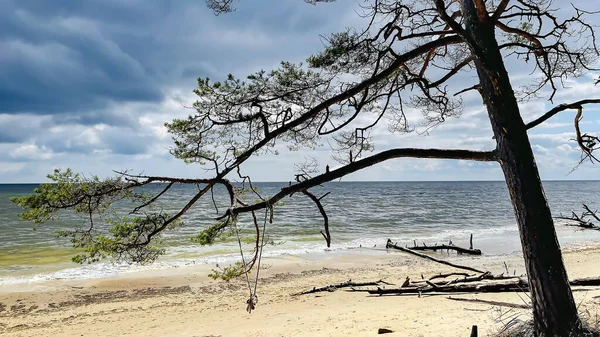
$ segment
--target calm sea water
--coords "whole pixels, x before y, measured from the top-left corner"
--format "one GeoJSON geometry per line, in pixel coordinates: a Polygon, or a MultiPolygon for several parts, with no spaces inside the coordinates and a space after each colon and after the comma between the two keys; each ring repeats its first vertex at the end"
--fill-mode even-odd
{"type": "MultiPolygon", "coordinates": [[[[385,246],[386,239],[390,238],[403,244],[412,244],[413,240],[431,244],[452,241],[456,244],[468,245],[469,234],[473,234],[476,248],[480,248],[487,255],[511,254],[520,251],[519,239],[513,211],[504,182],[340,182],[328,184],[315,190],[316,195],[331,192],[323,201],[329,216],[332,239],[332,249],[326,249],[325,241],[319,232],[322,228],[322,220],[315,205],[305,196],[299,195],[284,199],[284,205],[276,207],[273,225],[267,226],[267,235],[274,244],[265,246],[265,256],[337,252],[359,247],[377,248],[385,246]]],[[[211,246],[200,246],[191,242],[190,238],[206,226],[213,224],[216,213],[210,197],[200,201],[185,217],[185,227],[169,232],[164,236],[168,254],[149,266],[126,265],[107,262],[81,266],[69,261],[74,254],[67,239],[56,239],[55,230],[85,225],[84,220],[68,213],[59,220],[39,226],[34,230],[33,225],[18,219],[19,208],[10,201],[10,197],[29,194],[37,186],[31,184],[0,184],[0,284],[5,284],[50,279],[100,277],[150,268],[166,268],[190,264],[228,262],[237,260],[239,256],[237,241],[232,237],[211,246]]],[[[554,215],[570,214],[571,210],[580,210],[582,201],[594,207],[600,207],[598,196],[600,181],[550,181],[543,184],[554,215]]],[[[562,247],[600,245],[600,232],[574,230],[557,220],[557,229],[562,247]]],[[[161,207],[173,214],[197,191],[195,187],[180,186],[164,196],[161,207]]],[[[263,195],[272,195],[287,184],[277,183],[257,183],[263,195]]],[[[215,191],[220,212],[226,208],[225,191],[215,191]]],[[[248,217],[240,219],[240,227],[243,233],[253,233],[248,217]]],[[[161,186],[151,186],[145,190],[149,192],[160,192],[161,186]]],[[[251,244],[245,246],[250,251],[251,244]]]]}

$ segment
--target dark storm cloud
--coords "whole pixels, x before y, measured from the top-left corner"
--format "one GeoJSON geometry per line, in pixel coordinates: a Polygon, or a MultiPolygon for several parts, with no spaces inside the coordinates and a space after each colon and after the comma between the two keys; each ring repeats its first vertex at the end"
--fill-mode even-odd
{"type": "Polygon", "coordinates": [[[51,122],[55,125],[74,124],[87,126],[91,126],[99,124],[105,124],[111,126],[118,126],[138,128],[139,124],[136,119],[131,113],[127,113],[121,110],[104,109],[78,113],[79,114],[59,114],[52,116],[51,122]]]}
{"type": "Polygon", "coordinates": [[[43,131],[42,125],[47,124],[48,118],[32,115],[25,115],[19,116],[0,114],[0,144],[12,143],[15,144],[25,142],[39,134],[43,131]]]}
{"type": "MultiPolygon", "coordinates": [[[[304,43],[296,38],[309,31],[314,45],[318,47],[317,33],[329,32],[316,30],[328,24],[330,14],[323,10],[332,6],[322,6],[318,9],[299,0],[283,4],[278,1],[240,1],[237,12],[216,18],[205,6],[204,1],[114,1],[90,1],[68,0],[59,1],[33,0],[27,1],[9,0],[0,2],[0,86],[0,113],[75,114],[103,108],[112,103],[139,101],[158,102],[163,98],[165,86],[183,86],[193,89],[197,77],[225,75],[229,72],[241,71],[247,66],[270,64],[295,54],[309,56],[289,48],[280,49],[268,44],[270,36],[287,37],[289,44],[301,51],[304,43]]],[[[338,14],[350,10],[346,4],[338,14]]]]}
{"type": "Polygon", "coordinates": [[[0,58],[0,113],[14,113],[27,112],[43,114],[72,113],[105,106],[111,102],[140,101],[160,101],[162,97],[161,89],[157,81],[145,66],[128,53],[102,29],[107,25],[96,17],[82,13],[72,13],[68,5],[76,3],[78,8],[83,2],[77,1],[43,2],[55,7],[46,8],[40,4],[35,5],[29,1],[10,2],[5,1],[0,4],[0,48],[3,54],[0,58]]]}

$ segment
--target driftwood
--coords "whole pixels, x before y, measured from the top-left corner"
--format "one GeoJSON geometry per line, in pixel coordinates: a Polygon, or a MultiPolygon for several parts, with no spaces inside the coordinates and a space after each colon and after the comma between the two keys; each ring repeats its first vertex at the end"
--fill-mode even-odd
{"type": "Polygon", "coordinates": [[[467,273],[453,273],[441,274],[440,272],[440,274],[432,276],[429,279],[429,281],[440,278],[446,278],[452,276],[462,276],[466,277],[470,276],[474,276],[467,273]]]}
{"type": "MultiPolygon", "coordinates": [[[[525,292],[529,291],[528,282],[521,277],[511,281],[476,283],[465,283],[460,280],[443,285],[436,284],[430,281],[426,281],[427,286],[415,286],[391,289],[385,289],[379,288],[375,290],[369,290],[369,294],[388,295],[435,293],[453,293],[476,292],[525,292]]],[[[600,277],[576,279],[569,282],[571,286],[600,286],[600,277]]]]}
{"type": "MultiPolygon", "coordinates": [[[[482,281],[487,280],[508,280],[517,279],[522,276],[505,276],[502,274],[498,275],[494,275],[490,272],[486,272],[479,275],[471,275],[465,276],[461,278],[456,278],[450,281],[446,280],[432,282],[435,276],[427,280],[413,282],[411,285],[414,286],[418,286],[423,285],[423,283],[427,284],[431,283],[437,286],[448,285],[460,283],[469,283],[482,281]]],[[[446,275],[452,275],[451,273],[446,275]]]]}
{"type": "Polygon", "coordinates": [[[394,285],[381,280],[373,282],[353,282],[350,280],[347,281],[342,283],[323,286],[321,287],[314,287],[311,289],[297,293],[291,294],[291,296],[296,296],[314,293],[327,291],[332,292],[340,288],[351,287],[375,286],[383,284],[388,285],[394,285]]]}
{"type": "Polygon", "coordinates": [[[417,251],[436,251],[441,250],[441,251],[445,250],[447,251],[451,250],[455,251],[459,254],[480,255],[482,254],[481,250],[473,248],[473,233],[470,236],[470,248],[465,248],[454,245],[451,240],[448,245],[444,244],[439,245],[437,244],[430,246],[425,244],[424,242],[422,246],[417,245],[416,239],[414,242],[414,246],[410,247],[405,247],[412,250],[417,251]]]}
{"type": "Polygon", "coordinates": [[[575,222],[576,223],[566,224],[569,226],[579,227],[583,229],[600,230],[600,226],[596,225],[591,221],[594,220],[600,222],[600,217],[597,215],[598,211],[593,211],[585,204],[583,204],[584,212],[580,215],[578,215],[573,211],[571,217],[562,216],[556,217],[558,218],[575,222]]]}
{"type": "Polygon", "coordinates": [[[530,305],[524,304],[519,304],[507,302],[494,301],[477,299],[460,298],[452,297],[448,297],[449,300],[468,302],[483,304],[506,307],[524,309],[530,309],[531,307],[530,305]]]}
{"type": "Polygon", "coordinates": [[[507,281],[492,283],[481,283],[477,284],[467,283],[459,283],[447,285],[437,285],[429,281],[427,286],[419,287],[394,288],[386,289],[378,288],[374,290],[369,290],[368,294],[387,295],[414,294],[431,293],[452,293],[475,292],[495,292],[518,291],[528,291],[528,283],[521,279],[518,279],[514,281],[507,281]]]}
{"type": "Polygon", "coordinates": [[[600,232],[600,227],[594,224],[595,223],[580,221],[582,222],[580,222],[573,224],[567,224],[567,226],[578,227],[582,228],[583,229],[599,230],[600,232]]]}
{"type": "Polygon", "coordinates": [[[439,245],[427,246],[428,245],[419,246],[407,247],[412,250],[424,251],[428,250],[432,251],[445,250],[453,250],[460,254],[480,255],[482,254],[481,250],[477,249],[473,249],[458,247],[460,246],[441,244],[443,245],[439,245]]]}
{"type": "MultiPolygon", "coordinates": [[[[383,284],[392,285],[382,280],[374,282],[354,282],[350,280],[342,283],[313,288],[299,293],[291,294],[295,296],[326,291],[334,291],[340,288],[350,287],[352,291],[367,292],[371,294],[382,295],[420,294],[425,293],[458,293],[481,292],[525,292],[529,291],[528,280],[523,276],[505,276],[504,273],[495,276],[490,272],[484,272],[475,268],[456,264],[417,252],[409,248],[398,246],[388,238],[386,248],[393,248],[405,252],[445,265],[478,273],[479,274],[469,274],[462,272],[455,272],[435,275],[426,280],[421,274],[422,280],[412,282],[408,276],[400,288],[384,289],[379,286],[383,284]],[[355,289],[355,287],[363,287],[376,285],[377,289],[355,289]],[[447,280],[453,276],[460,276],[453,279],[447,280]]],[[[579,278],[570,281],[570,286],[600,286],[600,277],[579,278]]],[[[461,299],[456,300],[475,301],[488,304],[510,306],[514,305],[501,302],[461,299]]],[[[508,271],[506,264],[504,268],[508,271]]]]}
{"type": "Polygon", "coordinates": [[[583,278],[575,279],[569,282],[571,286],[600,286],[600,277],[589,277],[587,278],[583,278]]]}
{"type": "Polygon", "coordinates": [[[443,264],[456,268],[460,269],[467,270],[479,273],[485,273],[482,271],[471,267],[454,264],[450,262],[438,259],[425,254],[420,253],[413,250],[409,248],[402,247],[395,244],[389,239],[388,240],[385,248],[392,248],[406,252],[414,255],[434,261],[443,264]]]}

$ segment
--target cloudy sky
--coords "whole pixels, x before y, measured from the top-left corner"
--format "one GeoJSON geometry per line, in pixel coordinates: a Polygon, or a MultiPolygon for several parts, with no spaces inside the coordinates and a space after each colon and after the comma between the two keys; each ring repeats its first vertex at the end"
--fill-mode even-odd
{"type": "MultiPolygon", "coordinates": [[[[150,174],[196,177],[207,176],[200,166],[183,164],[168,154],[171,141],[163,123],[192,113],[185,107],[193,103],[196,78],[223,79],[229,72],[241,77],[258,70],[274,68],[282,60],[300,62],[323,47],[319,35],[335,32],[359,24],[356,1],[347,0],[312,6],[300,0],[284,0],[238,1],[236,13],[215,17],[202,0],[154,1],[86,0],[0,0],[0,182],[41,182],[52,169],[70,167],[85,174],[110,175],[112,169],[129,169],[150,174]]],[[[436,147],[484,150],[495,147],[489,123],[479,99],[465,96],[465,111],[460,119],[452,119],[427,134],[417,133],[402,135],[379,132],[374,134],[376,151],[397,147],[436,147]]],[[[573,112],[565,112],[529,133],[543,179],[598,179],[600,166],[588,164],[569,174],[579,157],[573,138],[573,112]]],[[[351,176],[346,180],[500,180],[502,176],[497,164],[433,160],[394,160],[351,176]]],[[[278,156],[255,157],[243,169],[257,181],[289,181],[293,176],[293,162],[312,156],[324,164],[335,165],[325,145],[316,151],[283,152],[278,156]]],[[[576,101],[586,97],[600,98],[600,87],[591,86],[591,77],[584,77],[557,95],[554,104],[576,101]]],[[[527,122],[554,106],[545,100],[530,102],[520,107],[527,122]]],[[[600,107],[587,109],[582,127],[590,133],[600,130],[600,107]]],[[[587,9],[600,9],[600,5],[594,0],[574,1],[587,9]]],[[[515,81],[528,78],[526,73],[510,74],[515,81]]]]}

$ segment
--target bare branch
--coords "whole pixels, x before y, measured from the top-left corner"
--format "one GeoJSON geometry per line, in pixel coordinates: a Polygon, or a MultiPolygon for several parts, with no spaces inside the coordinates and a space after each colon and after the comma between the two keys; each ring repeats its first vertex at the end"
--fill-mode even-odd
{"type": "Polygon", "coordinates": [[[553,108],[536,119],[526,124],[526,129],[530,129],[535,127],[544,122],[558,113],[570,109],[577,109],[575,110],[581,109],[583,105],[588,104],[596,104],[600,103],[600,99],[586,99],[575,102],[563,104],[557,106],[553,108]]]}
{"type": "Polygon", "coordinates": [[[507,5],[509,4],[510,0],[502,0],[496,9],[491,18],[492,23],[493,22],[496,22],[506,9],[507,5]]]}
{"type": "Polygon", "coordinates": [[[138,212],[140,209],[145,207],[153,203],[158,199],[172,187],[175,182],[172,181],[158,194],[145,203],[133,209],[130,213],[131,214],[138,212]]]}
{"type": "Polygon", "coordinates": [[[452,159],[482,161],[495,161],[497,160],[495,151],[477,151],[463,150],[441,149],[430,149],[403,148],[388,150],[350,163],[339,168],[286,187],[266,201],[254,204],[249,206],[236,208],[229,211],[220,218],[224,218],[230,214],[239,214],[265,208],[267,204],[272,205],[278,202],[284,197],[345,176],[349,174],[374,165],[387,160],[398,158],[419,158],[442,159],[452,159]]]}
{"type": "Polygon", "coordinates": [[[313,194],[307,190],[303,190],[302,193],[309,197],[317,206],[321,215],[322,215],[324,222],[324,228],[325,232],[321,231],[321,233],[325,239],[327,244],[328,249],[331,245],[331,236],[329,230],[329,222],[328,217],[324,208],[321,202],[321,199],[326,196],[325,195],[320,198],[318,198],[313,194]]]}
{"type": "Polygon", "coordinates": [[[583,108],[579,107],[576,115],[574,119],[574,125],[576,133],[576,140],[579,146],[582,151],[582,156],[580,162],[581,163],[587,159],[589,159],[592,163],[596,162],[600,162],[592,153],[594,150],[598,149],[597,145],[600,144],[600,138],[596,136],[590,135],[586,133],[582,135],[579,124],[582,118],[583,108]]]}

